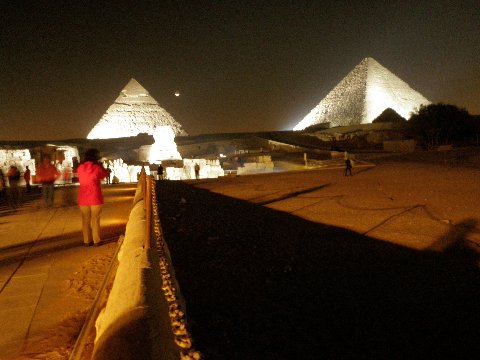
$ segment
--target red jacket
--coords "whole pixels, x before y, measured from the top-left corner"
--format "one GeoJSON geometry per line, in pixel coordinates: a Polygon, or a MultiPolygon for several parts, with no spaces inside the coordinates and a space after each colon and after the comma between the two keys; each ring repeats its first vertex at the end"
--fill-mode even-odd
{"type": "Polygon", "coordinates": [[[101,187],[101,180],[107,176],[108,172],[100,164],[91,162],[85,162],[78,166],[77,171],[80,185],[79,190],[78,204],[81,206],[100,205],[104,203],[101,187]]]}
{"type": "Polygon", "coordinates": [[[45,162],[46,163],[39,164],[36,168],[36,182],[41,183],[54,183],[57,178],[58,178],[60,174],[56,167],[52,164],[45,162]]]}

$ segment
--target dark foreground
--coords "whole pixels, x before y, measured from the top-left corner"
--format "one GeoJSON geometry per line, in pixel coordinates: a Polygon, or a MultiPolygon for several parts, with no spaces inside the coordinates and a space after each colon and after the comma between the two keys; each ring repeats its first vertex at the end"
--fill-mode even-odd
{"type": "Polygon", "coordinates": [[[373,239],[345,229],[312,222],[258,205],[212,193],[181,182],[164,181],[157,184],[161,222],[187,306],[188,319],[195,346],[208,359],[360,359],[465,358],[469,354],[476,359],[480,349],[480,279],[476,255],[460,245],[442,253],[413,250],[373,239]]]}

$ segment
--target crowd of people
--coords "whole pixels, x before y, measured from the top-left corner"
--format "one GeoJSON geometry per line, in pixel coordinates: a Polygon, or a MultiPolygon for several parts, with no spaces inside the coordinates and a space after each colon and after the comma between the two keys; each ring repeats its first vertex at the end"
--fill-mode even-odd
{"type": "MultiPolygon", "coordinates": [[[[120,169],[130,172],[131,170],[125,163],[115,167],[115,162],[108,162],[102,163],[100,153],[96,148],[86,150],[79,162],[75,156],[72,160],[73,166],[73,175],[69,179],[79,184],[77,203],[81,214],[82,223],[83,245],[88,246],[97,246],[101,243],[100,228],[100,218],[103,204],[102,183],[109,184],[118,182],[117,173],[120,169]]],[[[33,174],[28,166],[11,162],[5,174],[0,166],[0,205],[15,209],[21,205],[28,198],[33,198],[30,193],[37,192],[31,189],[41,189],[43,208],[54,208],[55,183],[64,183],[65,175],[60,172],[55,161],[47,154],[42,154],[40,161],[35,163],[33,174]],[[23,174],[19,169],[23,169],[23,174]],[[20,182],[23,177],[23,183],[20,182]]],[[[200,166],[197,162],[193,164],[188,169],[196,179],[200,179],[200,166]]],[[[165,169],[160,162],[157,169],[157,179],[162,180],[166,179],[165,169]]]]}
{"type": "MultiPolygon", "coordinates": [[[[76,168],[77,179],[79,184],[78,200],[77,202],[81,213],[82,223],[83,242],[85,246],[100,245],[101,241],[100,232],[100,218],[103,201],[103,197],[101,185],[104,180],[108,185],[111,172],[108,166],[105,169],[100,160],[100,152],[96,149],[88,149],[85,153],[82,160],[76,168]]],[[[19,183],[22,175],[18,168],[15,164],[11,164],[6,173],[0,168],[0,202],[13,209],[19,206],[24,193],[29,194],[32,190],[32,177],[30,169],[26,165],[23,175],[25,186],[20,188],[19,183]]],[[[45,208],[50,208],[54,206],[54,202],[55,182],[60,178],[61,174],[49,156],[44,155],[40,163],[36,164],[35,169],[35,179],[34,183],[41,187],[42,197],[45,208]]]]}

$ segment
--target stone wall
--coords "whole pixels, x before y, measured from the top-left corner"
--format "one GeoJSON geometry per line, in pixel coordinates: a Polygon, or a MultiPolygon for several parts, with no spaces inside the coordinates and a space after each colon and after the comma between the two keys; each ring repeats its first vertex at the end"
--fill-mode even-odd
{"type": "Polygon", "coordinates": [[[383,144],[383,148],[385,151],[394,152],[403,152],[407,153],[410,152],[414,152],[416,144],[417,143],[413,140],[400,140],[396,141],[384,141],[383,144]]]}

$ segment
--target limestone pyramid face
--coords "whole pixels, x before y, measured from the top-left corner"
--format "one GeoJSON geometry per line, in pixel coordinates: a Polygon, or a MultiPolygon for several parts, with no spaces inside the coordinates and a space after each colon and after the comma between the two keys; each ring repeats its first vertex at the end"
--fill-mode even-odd
{"type": "Polygon", "coordinates": [[[100,139],[126,137],[136,136],[140,133],[146,133],[153,135],[155,128],[162,126],[170,126],[176,135],[187,135],[180,124],[164,109],[160,107],[158,103],[148,92],[145,88],[132,78],[122,91],[119,96],[89,133],[87,139],[100,139]]]}
{"type": "Polygon", "coordinates": [[[327,95],[305,118],[296,125],[292,130],[302,130],[309,126],[322,123],[330,123],[330,127],[354,125],[365,123],[370,123],[386,109],[391,108],[404,118],[408,119],[411,113],[423,105],[431,103],[423,96],[414,90],[410,86],[372,58],[365,58],[339,83],[327,95]]]}

